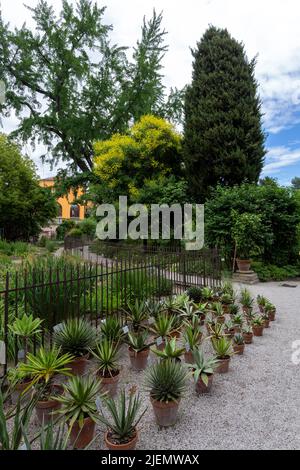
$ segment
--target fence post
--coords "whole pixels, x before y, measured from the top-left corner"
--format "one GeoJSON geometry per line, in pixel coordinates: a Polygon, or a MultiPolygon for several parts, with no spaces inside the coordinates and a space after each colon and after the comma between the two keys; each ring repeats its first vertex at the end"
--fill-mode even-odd
{"type": "Polygon", "coordinates": [[[8,331],[9,311],[9,272],[7,272],[6,275],[5,287],[4,302],[4,343],[5,347],[4,356],[4,376],[5,376],[7,372],[8,358],[8,331]]]}
{"type": "Polygon", "coordinates": [[[186,291],[187,287],[186,272],[186,254],[184,251],[183,256],[183,280],[184,288],[186,291]]]}

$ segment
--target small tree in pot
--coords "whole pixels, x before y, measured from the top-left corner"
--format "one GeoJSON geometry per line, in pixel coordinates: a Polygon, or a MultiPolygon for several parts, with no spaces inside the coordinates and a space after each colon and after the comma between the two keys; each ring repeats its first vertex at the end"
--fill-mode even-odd
{"type": "Polygon", "coordinates": [[[57,413],[63,416],[66,420],[70,429],[70,438],[72,446],[77,449],[83,449],[87,447],[93,439],[95,431],[95,424],[98,419],[98,413],[96,405],[96,399],[100,394],[100,382],[89,376],[83,377],[76,376],[69,379],[69,382],[65,385],[63,385],[64,391],[64,395],[60,396],[54,398],[61,406],[57,413]]]}
{"type": "Polygon", "coordinates": [[[150,344],[147,342],[149,335],[148,331],[145,330],[140,332],[134,333],[128,333],[128,344],[129,356],[132,368],[135,370],[140,371],[145,369],[147,365],[148,358],[150,350],[150,344]]]}
{"type": "Polygon", "coordinates": [[[96,346],[95,350],[90,351],[96,360],[97,364],[96,376],[100,379],[101,383],[101,387],[103,391],[108,393],[112,398],[117,392],[117,388],[119,380],[120,374],[120,367],[118,363],[118,345],[116,345],[111,341],[105,338],[98,344],[96,346]]]}
{"type": "Polygon", "coordinates": [[[263,229],[260,216],[250,213],[246,213],[240,214],[235,211],[232,211],[232,237],[235,243],[235,251],[239,257],[236,260],[240,272],[246,272],[250,271],[251,263],[251,257],[261,253],[262,233],[263,229]]]}
{"type": "Polygon", "coordinates": [[[125,390],[121,390],[117,402],[111,398],[105,400],[107,410],[110,416],[108,418],[102,408],[98,419],[108,428],[105,434],[105,442],[108,449],[116,451],[135,450],[138,439],[138,431],[137,427],[146,411],[145,409],[138,417],[138,415],[141,405],[140,397],[130,393],[128,403],[127,405],[125,390]]]}
{"type": "Polygon", "coordinates": [[[94,347],[96,342],[96,329],[86,321],[81,319],[70,319],[60,325],[59,329],[54,332],[53,340],[55,345],[60,348],[62,353],[69,353],[75,358],[70,365],[73,375],[83,375],[85,372],[88,360],[89,353],[89,349],[94,347]]]}
{"type": "Polygon", "coordinates": [[[214,372],[220,362],[214,357],[209,358],[205,358],[203,351],[197,348],[193,352],[193,363],[188,367],[192,368],[194,378],[195,382],[195,389],[198,394],[208,393],[210,390],[212,385],[213,377],[214,372]]]}
{"type": "Polygon", "coordinates": [[[232,342],[225,337],[225,336],[222,337],[218,339],[214,338],[212,338],[212,342],[213,348],[219,361],[219,365],[217,369],[217,372],[222,373],[227,373],[229,370],[229,365],[231,357],[233,354],[232,342]]]}
{"type": "Polygon", "coordinates": [[[61,355],[61,350],[55,347],[49,350],[46,350],[42,347],[35,355],[28,353],[26,363],[22,363],[19,367],[21,372],[31,377],[32,380],[30,385],[34,386],[39,396],[36,406],[36,411],[38,419],[41,424],[49,422],[54,411],[59,407],[59,403],[53,399],[53,396],[62,394],[63,390],[62,386],[54,382],[54,377],[58,374],[62,374],[67,376],[71,376],[71,368],[68,366],[74,358],[72,355],[68,354],[61,355]]]}
{"type": "Polygon", "coordinates": [[[171,359],[158,362],[146,370],[145,384],[150,393],[150,398],[158,426],[166,427],[174,425],[177,421],[178,407],[186,387],[187,372],[181,364],[171,359]]]}

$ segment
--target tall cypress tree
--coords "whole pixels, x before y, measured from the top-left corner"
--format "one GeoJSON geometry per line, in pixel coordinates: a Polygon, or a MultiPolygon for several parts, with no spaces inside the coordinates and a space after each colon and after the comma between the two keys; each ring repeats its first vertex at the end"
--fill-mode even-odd
{"type": "Polygon", "coordinates": [[[265,153],[264,143],[265,139],[261,124],[262,116],[260,99],[258,95],[258,86],[254,76],[256,60],[248,61],[243,44],[232,38],[226,29],[218,29],[212,26],[208,29],[192,54],[194,58],[192,84],[187,88],[185,104],[184,143],[184,156],[187,175],[192,193],[198,202],[203,202],[209,193],[209,188],[218,185],[231,186],[245,182],[257,183],[263,166],[265,153]]]}

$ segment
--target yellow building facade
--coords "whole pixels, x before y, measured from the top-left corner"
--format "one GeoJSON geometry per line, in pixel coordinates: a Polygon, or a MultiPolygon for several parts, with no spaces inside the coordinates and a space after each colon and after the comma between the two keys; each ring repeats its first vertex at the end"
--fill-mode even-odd
{"type": "MultiPolygon", "coordinates": [[[[59,225],[63,220],[70,219],[75,221],[79,221],[85,219],[85,206],[80,205],[75,203],[76,198],[80,197],[84,193],[79,188],[76,195],[71,191],[66,196],[60,197],[56,200],[59,206],[58,223],[59,225]]],[[[54,189],[54,185],[55,183],[54,178],[48,178],[40,180],[40,186],[54,189]]]]}

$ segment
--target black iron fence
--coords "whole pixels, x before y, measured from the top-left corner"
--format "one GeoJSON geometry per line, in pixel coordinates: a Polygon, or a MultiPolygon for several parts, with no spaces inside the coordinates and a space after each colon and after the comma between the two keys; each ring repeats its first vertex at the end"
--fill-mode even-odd
{"type": "Polygon", "coordinates": [[[88,251],[85,258],[84,247],[76,249],[82,249],[81,260],[70,262],[67,258],[54,261],[50,267],[43,265],[18,269],[15,273],[6,273],[0,292],[0,341],[5,344],[4,359],[4,374],[9,364],[17,364],[21,345],[9,329],[10,324],[25,313],[30,314],[43,320],[43,333],[34,339],[31,346],[34,352],[40,344],[51,343],[53,328],[67,318],[84,317],[97,327],[100,321],[112,312],[123,318],[123,308],[136,299],[153,301],[184,292],[189,286],[219,286],[221,279],[220,257],[216,250],[203,250],[195,252],[172,252],[164,251],[148,252],[146,256],[137,256],[132,251],[130,256],[122,256],[118,259],[104,257],[88,251]]]}

